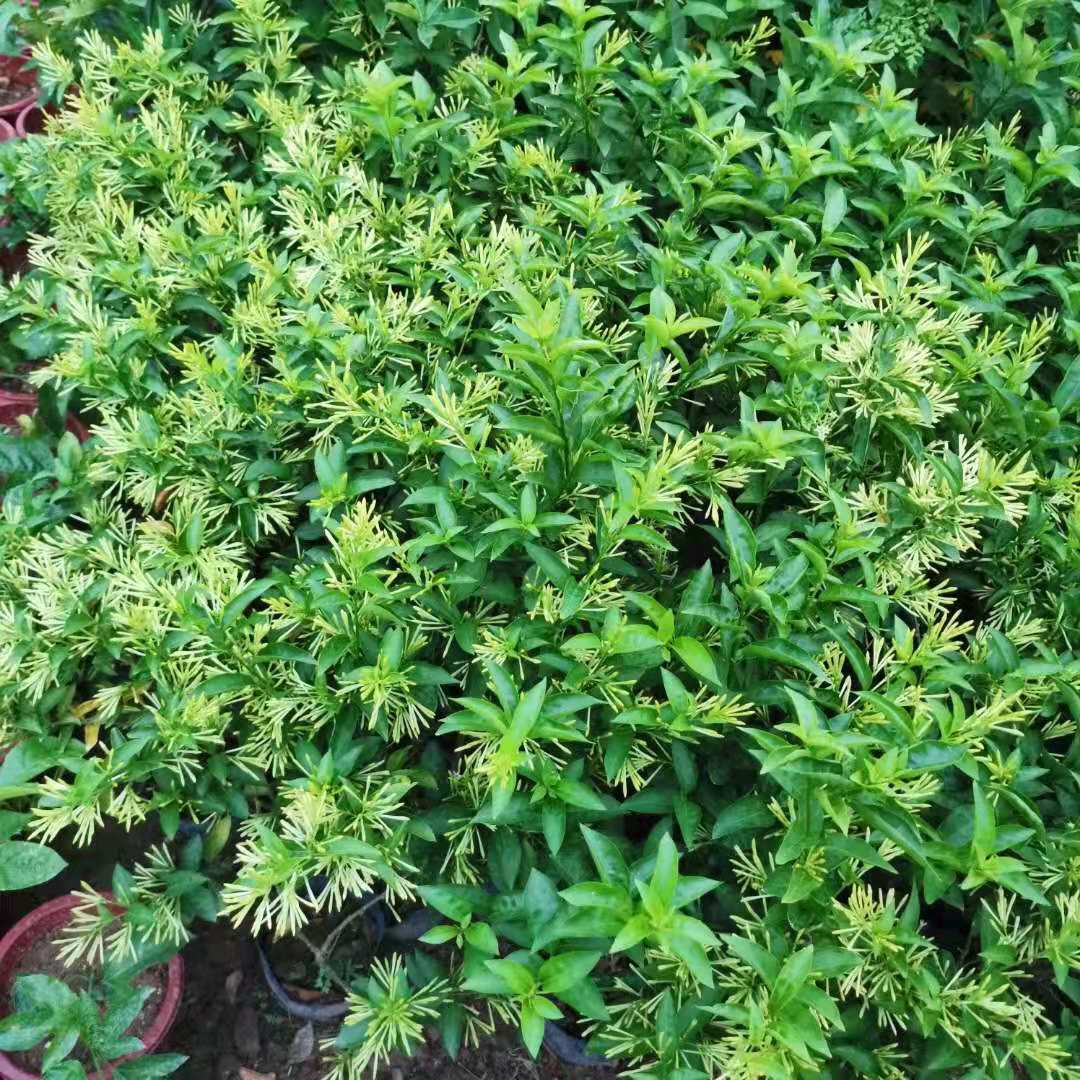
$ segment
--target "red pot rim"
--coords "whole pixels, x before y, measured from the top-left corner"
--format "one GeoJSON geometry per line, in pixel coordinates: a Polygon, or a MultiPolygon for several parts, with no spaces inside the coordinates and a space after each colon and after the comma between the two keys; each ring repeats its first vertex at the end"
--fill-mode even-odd
{"type": "MultiPolygon", "coordinates": [[[[15,129],[9,121],[0,117],[0,143],[12,140],[17,137],[17,133],[15,129]]],[[[22,114],[20,112],[20,119],[22,114]]]]}
{"type": "Polygon", "coordinates": [[[36,409],[37,403],[37,394],[33,392],[13,391],[0,388],[0,410],[6,406],[28,407],[32,409],[36,409]]]}
{"type": "MultiPolygon", "coordinates": [[[[36,96],[33,101],[25,107],[20,110],[14,123],[13,131],[16,138],[23,138],[35,133],[27,130],[27,124],[33,115],[41,112],[37,105],[36,96]]],[[[0,142],[5,141],[1,137],[0,142]]]]}
{"type": "MultiPolygon", "coordinates": [[[[23,414],[32,415],[37,411],[37,393],[11,391],[0,389],[0,427],[17,427],[17,417],[23,414]]],[[[89,437],[89,430],[74,413],[68,412],[66,419],[66,428],[77,437],[80,442],[86,442],[89,437]]]]}
{"type": "MultiPolygon", "coordinates": [[[[67,924],[75,907],[81,902],[73,893],[41,904],[13,926],[0,941],[0,1000],[6,1000],[16,964],[33,942],[67,924]]],[[[162,1042],[175,1020],[181,1003],[184,980],[183,960],[178,954],[169,961],[163,997],[153,1023],[142,1038],[144,1049],[118,1060],[125,1061],[153,1052],[162,1042]]],[[[40,1080],[40,1076],[25,1071],[18,1066],[4,1053],[0,1051],[0,1077],[4,1080],[40,1080]]],[[[108,1080],[112,1072],[110,1067],[99,1073],[90,1074],[89,1080],[108,1080]]]]}

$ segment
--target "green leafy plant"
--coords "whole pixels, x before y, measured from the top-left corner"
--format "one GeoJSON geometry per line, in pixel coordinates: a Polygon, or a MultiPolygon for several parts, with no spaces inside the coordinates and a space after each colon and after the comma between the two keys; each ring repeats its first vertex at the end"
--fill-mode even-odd
{"type": "MultiPolygon", "coordinates": [[[[46,1046],[41,1066],[43,1080],[84,1080],[89,1074],[82,1061],[95,1070],[143,1048],[142,1041],[126,1033],[152,993],[152,988],[132,983],[140,968],[132,964],[104,973],[101,980],[88,988],[74,991],[62,980],[46,975],[26,975],[15,980],[12,996],[12,1011],[0,1023],[0,1049],[7,1051],[27,1051],[45,1041],[46,1046]]],[[[182,1054],[148,1055],[115,1065],[112,1074],[119,1080],[134,1080],[171,1075],[187,1060],[182,1054]]]]}
{"type": "Polygon", "coordinates": [[[109,831],[156,818],[170,843],[185,817],[209,829],[225,868],[208,875],[157,847],[122,884],[129,915],[78,928],[84,942],[184,941],[195,919],[223,915],[257,933],[289,934],[382,897],[401,916],[424,904],[444,919],[407,958],[386,954],[352,986],[334,1074],[351,1079],[436,1029],[451,1051],[510,1021],[535,1055],[550,1021],[570,1025],[636,1080],[933,1075],[1076,1077],[1080,866],[1075,772],[1080,718],[1080,424],[1077,57],[1068,2],[916,6],[902,35],[896,5],[550,3],[285,5],[245,0],[218,12],[177,4],[142,35],[94,31],[41,44],[35,55],[46,87],[80,93],[17,157],[18,181],[38,193],[49,224],[3,304],[41,360],[34,383],[80,395],[94,438],[41,468],[26,511],[6,517],[0,585],[0,742],[19,745],[9,781],[20,842],[103,843],[109,831]]]}

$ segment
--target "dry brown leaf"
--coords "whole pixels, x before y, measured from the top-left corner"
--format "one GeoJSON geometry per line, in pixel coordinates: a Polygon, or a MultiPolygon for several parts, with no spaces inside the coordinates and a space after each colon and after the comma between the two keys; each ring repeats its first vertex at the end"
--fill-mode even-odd
{"type": "Polygon", "coordinates": [[[235,1004],[237,1000],[239,989],[243,980],[243,971],[238,969],[230,973],[226,978],[224,986],[227,999],[230,1004],[235,1004]]]}
{"type": "Polygon", "coordinates": [[[298,1064],[310,1058],[314,1050],[315,1038],[313,1024],[309,1022],[298,1030],[293,1039],[288,1052],[288,1064],[298,1064]]]}
{"type": "Polygon", "coordinates": [[[309,1002],[321,1000],[325,996],[322,992],[308,988],[300,987],[290,984],[284,984],[284,987],[292,997],[301,1002],[309,1002]]]}
{"type": "Polygon", "coordinates": [[[156,496],[154,506],[154,512],[159,515],[164,509],[178,485],[172,485],[165,488],[156,496]]]}
{"type": "Polygon", "coordinates": [[[259,1057],[261,1049],[258,1015],[253,1007],[245,1006],[238,1011],[234,1027],[234,1042],[237,1050],[241,1057],[253,1060],[259,1057]]]}

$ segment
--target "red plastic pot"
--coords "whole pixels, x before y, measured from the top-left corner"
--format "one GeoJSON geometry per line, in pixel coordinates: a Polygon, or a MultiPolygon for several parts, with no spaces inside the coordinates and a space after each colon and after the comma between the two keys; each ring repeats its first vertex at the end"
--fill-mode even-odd
{"type": "Polygon", "coordinates": [[[13,129],[15,137],[20,138],[43,131],[45,124],[45,112],[36,103],[32,103],[21,110],[15,120],[13,129]]]}
{"type": "Polygon", "coordinates": [[[10,122],[5,119],[0,119],[0,143],[8,141],[17,137],[15,129],[10,122]]]}
{"type": "Polygon", "coordinates": [[[26,93],[17,99],[0,106],[0,117],[15,117],[29,106],[36,104],[39,94],[36,71],[26,66],[30,58],[28,54],[13,56],[0,56],[0,75],[5,76],[9,82],[26,89],[26,93]]]}
{"type": "MultiPolygon", "coordinates": [[[[0,426],[17,427],[19,415],[31,415],[37,410],[37,394],[0,390],[0,426]]],[[[81,442],[85,442],[89,436],[88,428],[70,412],[67,417],[66,426],[81,442]]]]}
{"type": "MultiPolygon", "coordinates": [[[[18,961],[33,943],[48,935],[56,934],[66,926],[79,899],[73,895],[66,895],[39,906],[17,923],[0,941],[0,1015],[6,1015],[11,982],[18,961]]],[[[129,1060],[154,1051],[162,1042],[175,1020],[181,1002],[184,980],[182,959],[176,955],[168,964],[166,983],[160,1007],[152,1025],[143,1036],[144,1050],[119,1060],[129,1060]]],[[[39,1076],[27,1072],[14,1064],[8,1056],[0,1051],[0,1077],[4,1080],[40,1080],[39,1076]]],[[[91,1073],[88,1080],[111,1080],[113,1069],[107,1067],[100,1072],[91,1073]]]]}

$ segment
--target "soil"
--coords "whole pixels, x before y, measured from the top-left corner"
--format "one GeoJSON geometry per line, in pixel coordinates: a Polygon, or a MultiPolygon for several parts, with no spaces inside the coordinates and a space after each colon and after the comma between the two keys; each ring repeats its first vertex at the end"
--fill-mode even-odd
{"type": "Polygon", "coordinates": [[[27,97],[32,91],[33,86],[32,82],[13,81],[8,78],[0,77],[0,107],[19,101],[27,97]]]}
{"type": "MultiPolygon", "coordinates": [[[[31,974],[45,974],[65,982],[74,992],[90,989],[100,980],[100,963],[81,961],[72,967],[66,967],[60,955],[60,943],[54,938],[44,937],[38,939],[19,959],[14,972],[14,977],[31,974]]],[[[159,966],[140,973],[134,981],[136,986],[148,987],[152,990],[143,1008],[125,1034],[141,1038],[154,1022],[164,991],[167,975],[165,968],[159,966]]],[[[42,1043],[30,1050],[9,1055],[16,1064],[31,1073],[39,1073],[47,1043],[42,1043]]],[[[89,1067],[93,1063],[77,1048],[71,1057],[89,1067]]]]}
{"type": "Polygon", "coordinates": [[[515,1033],[507,1030],[498,1032],[482,1042],[478,1048],[463,1048],[456,1061],[448,1056],[436,1039],[419,1049],[413,1057],[381,1070],[376,1074],[377,1080],[446,1080],[611,1080],[618,1075],[616,1071],[574,1067],[564,1064],[544,1049],[535,1061],[531,1058],[515,1033]]]}
{"type": "MultiPolygon", "coordinates": [[[[340,999],[342,990],[333,987],[349,983],[355,976],[364,974],[370,965],[376,944],[370,937],[369,924],[361,920],[334,937],[331,951],[323,966],[317,962],[309,946],[299,938],[290,937],[266,944],[266,950],[273,968],[288,990],[301,1001],[316,1000],[319,991],[340,999]]],[[[331,935],[343,923],[343,916],[339,913],[332,916],[315,918],[304,928],[304,936],[313,946],[324,947],[331,935]]]]}
{"type": "Polygon", "coordinates": [[[0,106],[5,106],[26,98],[35,92],[36,76],[34,71],[24,66],[26,61],[21,57],[3,56],[0,59],[0,106]]]}

